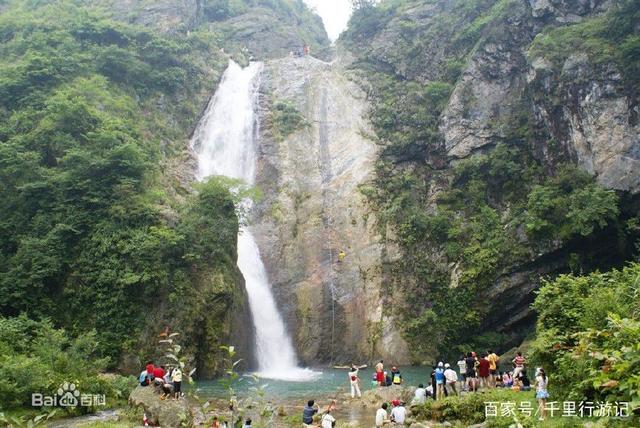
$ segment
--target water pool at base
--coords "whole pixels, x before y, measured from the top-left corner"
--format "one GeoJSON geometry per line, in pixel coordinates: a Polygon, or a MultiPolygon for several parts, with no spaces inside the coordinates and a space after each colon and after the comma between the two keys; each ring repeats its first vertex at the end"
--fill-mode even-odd
{"type": "MultiPolygon", "coordinates": [[[[260,388],[264,391],[266,399],[285,400],[294,400],[304,402],[309,399],[318,399],[332,396],[338,393],[349,392],[348,378],[346,369],[313,368],[311,369],[320,373],[314,380],[302,381],[289,381],[269,379],[258,379],[257,384],[251,376],[241,376],[233,385],[234,390],[241,396],[245,395],[253,388],[260,388]]],[[[196,382],[194,387],[201,398],[224,398],[229,396],[225,383],[221,378],[213,380],[201,380],[196,382]]],[[[400,367],[404,382],[408,386],[416,386],[420,383],[426,384],[430,382],[431,367],[416,366],[414,367],[400,367]]],[[[372,367],[360,370],[361,388],[362,392],[373,388],[371,381],[374,372],[372,367]]]]}

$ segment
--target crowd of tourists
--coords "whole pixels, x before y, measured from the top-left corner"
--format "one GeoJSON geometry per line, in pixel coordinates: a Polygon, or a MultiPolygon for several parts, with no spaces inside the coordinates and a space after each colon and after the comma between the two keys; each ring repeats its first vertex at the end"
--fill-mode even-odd
{"type": "MultiPolygon", "coordinates": [[[[457,395],[461,392],[475,392],[481,389],[502,388],[510,388],[515,391],[529,391],[532,387],[525,368],[527,362],[522,353],[518,352],[511,362],[512,366],[511,370],[498,371],[499,357],[494,351],[488,351],[479,356],[474,352],[470,352],[466,355],[461,355],[456,364],[458,371],[454,370],[449,363],[439,362],[433,369],[431,375],[431,383],[429,387],[425,388],[426,396],[436,399],[441,399],[451,394],[457,395]]],[[[536,373],[536,382],[539,373],[544,371],[540,368],[536,373]]],[[[546,383],[544,389],[546,392],[546,383]]]]}
{"type": "Polygon", "coordinates": [[[154,361],[148,361],[144,369],[139,376],[139,382],[142,387],[154,387],[159,394],[161,399],[178,399],[183,396],[181,389],[183,373],[180,367],[176,366],[172,366],[166,367],[162,365],[154,365],[154,361]]]}
{"type": "MultiPolygon", "coordinates": [[[[527,360],[519,351],[511,362],[512,367],[503,371],[499,370],[499,357],[494,351],[487,351],[478,356],[474,351],[461,356],[456,363],[457,371],[449,363],[441,362],[434,364],[429,379],[424,383],[418,384],[411,402],[411,406],[424,404],[428,399],[441,400],[450,395],[457,395],[495,388],[509,388],[515,391],[530,391],[532,386],[527,374],[527,360]]],[[[183,374],[180,367],[168,367],[154,365],[153,361],[149,361],[139,376],[139,384],[144,387],[153,387],[162,399],[178,399],[183,396],[181,388],[183,374]]],[[[333,428],[336,424],[335,412],[336,404],[335,399],[321,412],[314,400],[310,400],[304,408],[302,414],[303,427],[317,427],[318,421],[321,428],[333,428]]],[[[388,403],[384,403],[375,411],[375,427],[381,427],[392,425],[403,425],[407,414],[406,403],[399,399],[395,399],[388,403]]],[[[375,366],[371,382],[374,389],[404,384],[404,380],[398,367],[394,366],[389,371],[385,370],[384,361],[380,360],[375,366]]],[[[539,410],[540,420],[546,417],[546,401],[549,396],[547,391],[548,381],[545,371],[538,367],[535,372],[535,383],[536,397],[539,402],[539,410]]],[[[350,365],[348,374],[351,398],[362,397],[359,373],[367,365],[350,365]]],[[[242,426],[249,428],[252,420],[247,419],[242,426]]]]}
{"type": "MultiPolygon", "coordinates": [[[[526,370],[527,360],[519,351],[512,360],[510,369],[499,371],[499,357],[494,351],[487,351],[478,356],[474,351],[461,356],[456,363],[457,370],[448,363],[440,362],[434,365],[428,382],[419,384],[411,402],[411,406],[424,404],[428,399],[441,400],[450,395],[458,395],[496,388],[509,388],[514,391],[530,391],[532,387],[526,370]]],[[[406,405],[403,401],[396,399],[388,403],[383,403],[375,412],[375,427],[381,427],[392,425],[403,425],[407,415],[406,405]]],[[[319,414],[319,407],[311,399],[303,410],[303,426],[308,427],[314,426],[314,419],[318,415],[321,428],[333,428],[337,422],[333,414],[335,408],[335,401],[330,404],[325,411],[319,414]]],[[[371,381],[373,387],[378,388],[404,384],[402,375],[398,367],[393,366],[389,372],[384,369],[384,361],[380,360],[376,365],[371,381]]],[[[535,380],[536,398],[539,402],[539,416],[542,421],[546,415],[546,401],[549,396],[547,391],[548,381],[545,371],[538,367],[535,372],[535,380]]],[[[359,371],[366,366],[351,365],[348,374],[351,398],[361,397],[359,371]]]]}

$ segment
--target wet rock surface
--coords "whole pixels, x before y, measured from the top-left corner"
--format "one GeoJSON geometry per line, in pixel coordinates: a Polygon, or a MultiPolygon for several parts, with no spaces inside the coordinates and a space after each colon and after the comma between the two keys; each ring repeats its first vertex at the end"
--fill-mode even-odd
{"type": "MultiPolygon", "coordinates": [[[[454,1],[406,2],[399,6],[365,39],[352,38],[349,42],[356,46],[352,53],[373,69],[425,85],[442,80],[452,84],[451,94],[439,119],[437,140],[428,154],[416,156],[413,166],[425,162],[438,172],[433,175],[448,180],[453,169],[461,160],[488,153],[499,144],[513,144],[522,128],[532,133],[530,149],[537,160],[551,170],[563,162],[575,163],[587,170],[606,188],[627,192],[635,199],[640,191],[640,138],[638,97],[634,90],[630,90],[613,60],[599,65],[588,53],[577,50],[558,63],[534,56],[530,50],[535,38],[542,37],[553,29],[590,19],[607,11],[613,3],[607,0],[516,0],[505,2],[488,2],[480,7],[479,15],[464,13],[454,1]],[[459,64],[459,75],[449,81],[447,60],[466,43],[476,43],[459,64]],[[473,37],[465,39],[464,28],[475,28],[483,20],[477,16],[485,17],[489,23],[473,37]]],[[[591,260],[607,260],[607,253],[616,254],[615,245],[603,240],[597,243],[587,239],[580,242],[542,245],[529,257],[503,269],[490,286],[478,292],[478,301],[497,302],[483,320],[483,328],[513,336],[513,344],[521,341],[534,324],[535,316],[530,306],[541,277],[552,277],[568,270],[570,252],[589,254],[591,260]]],[[[457,287],[460,279],[460,265],[453,260],[448,266],[451,288],[457,287]]],[[[423,209],[435,213],[440,186],[434,178],[430,185],[434,195],[423,209]]],[[[436,264],[442,259],[436,248],[425,248],[425,258],[436,264]]],[[[521,243],[524,248],[531,243],[523,232],[521,243]]]]}
{"type": "Polygon", "coordinates": [[[385,315],[381,284],[380,266],[384,250],[359,187],[371,179],[378,149],[370,136],[372,131],[367,119],[368,107],[365,95],[355,82],[350,81],[340,62],[327,63],[311,57],[274,60],[267,63],[263,84],[263,114],[257,182],[265,196],[257,211],[253,227],[280,308],[294,338],[300,356],[305,363],[367,361],[381,357],[400,364],[408,362],[408,351],[393,320],[385,315]],[[283,101],[291,104],[304,117],[304,125],[283,139],[267,126],[269,110],[274,103],[283,101]]]}

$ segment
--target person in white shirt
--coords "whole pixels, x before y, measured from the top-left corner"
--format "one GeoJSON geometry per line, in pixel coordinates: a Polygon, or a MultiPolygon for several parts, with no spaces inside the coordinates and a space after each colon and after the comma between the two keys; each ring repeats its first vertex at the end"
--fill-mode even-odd
{"type": "Polygon", "coordinates": [[[404,407],[404,403],[394,399],[393,404],[393,408],[391,412],[390,420],[395,423],[400,425],[404,425],[405,420],[406,416],[406,408],[404,407]]]}
{"type": "Polygon", "coordinates": [[[459,368],[461,384],[461,388],[462,390],[466,390],[466,375],[467,369],[465,357],[464,355],[461,355],[457,363],[457,364],[459,368]]]}
{"type": "Polygon", "coordinates": [[[182,379],[183,375],[181,369],[177,366],[172,372],[171,377],[173,382],[173,386],[174,398],[178,400],[181,396],[181,387],[182,379]]]}
{"type": "Polygon", "coordinates": [[[456,384],[458,380],[458,377],[456,372],[450,367],[449,363],[446,363],[444,367],[445,367],[444,375],[446,380],[446,386],[452,390],[455,395],[459,395],[456,388],[456,384]]]}
{"type": "Polygon", "coordinates": [[[434,396],[433,386],[430,383],[425,389],[426,392],[428,396],[433,398],[434,396]]]}
{"type": "Polygon", "coordinates": [[[425,403],[426,399],[426,391],[423,384],[419,384],[418,388],[416,389],[414,397],[411,404],[413,405],[417,404],[421,404],[425,403]]]}
{"type": "Polygon", "coordinates": [[[350,384],[351,392],[351,398],[353,398],[357,395],[360,399],[361,395],[361,392],[359,386],[359,379],[358,375],[359,369],[354,365],[353,364],[350,371],[348,374],[350,384]]]}
{"type": "Polygon", "coordinates": [[[321,419],[321,427],[324,428],[332,428],[335,426],[336,420],[331,414],[331,407],[327,409],[327,410],[323,415],[321,419]]]}
{"type": "Polygon", "coordinates": [[[390,421],[388,417],[387,410],[388,406],[387,403],[383,403],[381,407],[377,410],[375,418],[375,423],[376,428],[382,427],[390,423],[390,421]]]}
{"type": "Polygon", "coordinates": [[[539,403],[539,414],[540,412],[539,420],[541,421],[545,419],[546,415],[546,404],[549,397],[548,389],[548,378],[545,372],[542,368],[538,368],[536,372],[535,382],[536,392],[536,398],[539,403]]]}

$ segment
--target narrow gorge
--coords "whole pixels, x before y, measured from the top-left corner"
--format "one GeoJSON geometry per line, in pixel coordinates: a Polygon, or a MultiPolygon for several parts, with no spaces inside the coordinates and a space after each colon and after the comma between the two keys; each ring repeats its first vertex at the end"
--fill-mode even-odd
{"type": "MultiPolygon", "coordinates": [[[[289,426],[305,397],[319,391],[338,398],[348,384],[343,367],[362,363],[362,385],[376,361],[401,366],[408,383],[428,382],[429,367],[439,361],[455,363],[463,352],[496,350],[506,371],[517,349],[526,352],[532,366],[550,368],[552,397],[638,403],[640,260],[640,2],[636,0],[359,0],[350,2],[341,34],[327,35],[322,20],[334,18],[319,0],[0,0],[0,379],[0,425],[36,425],[55,415],[32,407],[31,393],[55,395],[72,382],[88,392],[105,394],[114,408],[149,380],[146,361],[181,367],[192,401],[184,406],[193,417],[234,416],[238,408],[259,419],[259,426],[289,426]],[[194,410],[197,392],[212,408],[194,410]]],[[[415,408],[415,418],[470,424],[486,422],[478,400],[467,394],[415,408]]],[[[369,425],[368,403],[381,404],[375,380],[367,398],[345,397],[341,416],[369,425]]],[[[65,416],[95,412],[94,408],[64,409],[65,416]]],[[[507,395],[486,391],[494,400],[512,399],[507,395]]]]}

